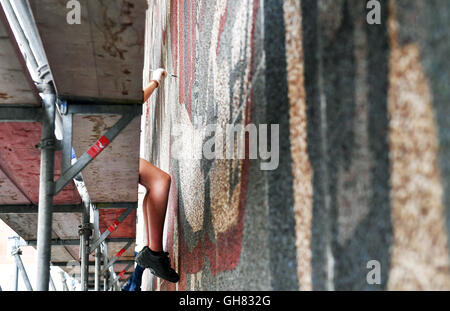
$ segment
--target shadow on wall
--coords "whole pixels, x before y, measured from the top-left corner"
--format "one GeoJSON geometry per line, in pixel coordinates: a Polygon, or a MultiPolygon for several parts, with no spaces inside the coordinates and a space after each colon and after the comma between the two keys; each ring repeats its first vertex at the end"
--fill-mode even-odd
{"type": "MultiPolygon", "coordinates": [[[[264,13],[266,21],[271,21],[265,23],[265,40],[264,44],[266,61],[265,78],[266,112],[267,124],[279,124],[279,137],[287,139],[280,139],[279,152],[280,156],[278,169],[267,172],[268,182],[269,224],[269,236],[271,280],[272,290],[297,290],[299,281],[295,272],[296,253],[295,242],[295,219],[293,207],[294,200],[292,191],[293,187],[292,162],[289,121],[289,104],[287,79],[279,79],[287,76],[286,58],[279,56],[286,55],[285,42],[285,26],[283,20],[283,12],[282,1],[266,1],[264,13]]],[[[271,137],[267,140],[271,142],[271,137]]]]}
{"type": "MultiPolygon", "coordinates": [[[[389,269],[381,269],[382,284],[375,287],[367,284],[367,261],[378,260],[382,267],[390,267],[390,249],[392,242],[392,229],[390,195],[390,174],[387,107],[388,103],[389,48],[386,18],[380,26],[370,26],[366,23],[361,23],[367,42],[367,47],[364,54],[355,53],[355,22],[366,18],[365,3],[345,0],[322,6],[315,0],[303,0],[302,4],[303,20],[303,44],[305,63],[305,82],[308,125],[307,129],[308,151],[313,171],[313,198],[312,249],[312,281],[314,290],[343,290],[386,289],[389,269]],[[366,85],[365,107],[367,118],[360,120],[366,128],[368,154],[355,156],[362,146],[355,146],[355,116],[365,112],[357,111],[357,82],[366,85]],[[346,202],[346,192],[356,193],[365,183],[368,188],[363,202],[346,202]],[[349,235],[347,226],[340,217],[355,218],[355,210],[347,211],[351,205],[365,213],[358,218],[348,220],[353,229],[349,235]],[[357,74],[356,61],[366,64],[367,76],[357,74]],[[361,164],[368,169],[366,174],[354,169],[361,164]],[[355,157],[359,157],[359,164],[351,163],[355,157]],[[357,60],[362,54],[365,59],[357,60]],[[337,14],[339,18],[328,16],[337,14]],[[327,5],[332,7],[325,12],[327,5]],[[367,81],[356,81],[363,78],[367,81]]],[[[382,15],[387,17],[387,1],[382,1],[382,15]]]]}

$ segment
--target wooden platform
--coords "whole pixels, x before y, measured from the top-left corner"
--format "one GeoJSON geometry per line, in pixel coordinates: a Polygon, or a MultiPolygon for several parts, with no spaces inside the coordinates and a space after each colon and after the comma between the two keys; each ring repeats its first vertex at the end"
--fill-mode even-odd
{"type": "Polygon", "coordinates": [[[69,11],[66,7],[66,1],[46,0],[29,0],[42,39],[59,95],[74,98],[88,98],[107,101],[113,103],[142,103],[143,99],[142,86],[142,72],[144,60],[145,14],[147,7],[146,0],[131,1],[121,0],[100,0],[94,1],[80,0],[81,8],[81,24],[69,25],[66,18],[69,11]]]}
{"type": "MultiPolygon", "coordinates": [[[[142,84],[144,56],[146,1],[106,0],[91,1],[81,0],[81,25],[69,25],[66,20],[68,10],[65,1],[47,0],[29,0],[54,80],[59,98],[77,102],[81,101],[96,104],[140,104],[143,100],[142,84]]],[[[41,123],[0,123],[0,205],[13,204],[38,204],[40,151],[34,147],[40,142],[41,123]]],[[[136,117],[127,127],[82,173],[92,202],[137,202],[140,140],[140,117],[136,117]]],[[[0,105],[26,106],[35,107],[41,105],[40,98],[28,73],[16,43],[11,38],[4,15],[0,26],[0,105]]],[[[75,115],[73,119],[73,134],[72,145],[78,157],[83,153],[119,119],[119,115],[75,115]]],[[[58,213],[53,215],[53,239],[77,239],[81,217],[79,213],[58,213]]],[[[25,214],[12,213],[0,215],[1,219],[26,240],[36,240],[37,214],[25,214]]],[[[78,259],[79,246],[52,246],[52,262],[60,263],[78,259]]],[[[131,238],[136,237],[136,214],[134,211],[110,237],[131,238]]],[[[81,203],[75,184],[71,183],[55,197],[55,204],[81,203]]],[[[101,210],[100,217],[100,227],[103,232],[124,210],[101,210]]],[[[112,258],[126,243],[109,243],[109,254],[112,258]]],[[[122,255],[121,260],[132,260],[134,256],[134,244],[122,255]]],[[[59,174],[61,155],[57,152],[55,165],[57,178],[59,174]]],[[[115,271],[120,272],[126,265],[116,264],[115,271]]],[[[91,254],[90,260],[95,261],[91,254]]]]}
{"type": "Polygon", "coordinates": [[[28,72],[24,60],[17,44],[14,38],[6,18],[2,9],[0,7],[0,107],[5,105],[24,106],[40,106],[40,101],[38,93],[28,72]]]}

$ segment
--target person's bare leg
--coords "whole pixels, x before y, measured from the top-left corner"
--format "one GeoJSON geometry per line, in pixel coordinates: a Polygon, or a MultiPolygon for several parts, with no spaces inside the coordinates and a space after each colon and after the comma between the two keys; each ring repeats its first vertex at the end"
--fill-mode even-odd
{"type": "Polygon", "coordinates": [[[143,206],[144,212],[147,216],[146,233],[149,238],[148,246],[152,251],[159,252],[163,251],[163,245],[162,241],[163,237],[163,231],[170,187],[171,181],[170,175],[169,175],[144,159],[140,159],[139,170],[139,181],[147,190],[147,198],[145,204],[143,206]]]}

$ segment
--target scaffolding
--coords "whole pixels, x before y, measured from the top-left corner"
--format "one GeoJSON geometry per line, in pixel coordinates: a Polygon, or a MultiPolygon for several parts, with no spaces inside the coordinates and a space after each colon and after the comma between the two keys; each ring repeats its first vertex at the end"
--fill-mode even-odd
{"type": "Polygon", "coordinates": [[[33,291],[33,289],[28,277],[28,275],[21,259],[22,252],[20,248],[20,238],[17,236],[13,236],[15,237],[8,238],[13,240],[13,246],[11,251],[11,255],[14,257],[15,263],[15,275],[13,283],[13,287],[14,291],[18,291],[18,277],[20,271],[24,283],[28,291],[33,291]]]}
{"type": "MultiPolygon", "coordinates": [[[[20,74],[20,79],[16,78],[9,88],[16,94],[4,96],[0,101],[0,125],[7,123],[14,124],[23,123],[40,124],[41,138],[36,147],[40,150],[38,203],[34,201],[26,190],[14,179],[15,168],[6,169],[0,164],[0,182],[3,175],[9,187],[25,198],[19,205],[0,196],[0,218],[7,222],[13,230],[24,231],[17,218],[37,214],[36,238],[31,234],[27,234],[26,244],[37,248],[38,267],[36,290],[45,291],[55,288],[50,275],[50,265],[58,266],[70,271],[81,282],[81,290],[117,290],[134,268],[135,224],[137,204],[137,164],[129,174],[136,176],[125,186],[134,185],[133,194],[106,201],[98,195],[91,196],[93,173],[101,163],[93,161],[101,155],[119,149],[122,145],[114,149],[112,143],[127,130],[132,138],[140,135],[140,117],[142,113],[142,94],[137,91],[143,87],[135,81],[142,81],[142,70],[132,77],[120,66],[110,69],[118,76],[124,76],[138,86],[133,92],[105,92],[98,86],[98,93],[93,94],[80,87],[82,78],[66,77],[63,73],[69,72],[70,59],[63,64],[59,59],[63,49],[72,50],[74,46],[56,46],[49,38],[57,37],[59,45],[63,39],[49,32],[47,21],[64,24],[57,31],[74,35],[80,31],[65,24],[64,8],[55,0],[0,0],[0,30],[1,48],[10,50],[0,52],[9,57],[7,61],[16,64],[15,68],[4,69],[20,74]],[[69,214],[78,215],[77,238],[55,238],[53,218],[58,214],[65,215],[69,214]],[[78,260],[65,261],[52,257],[52,248],[79,246],[78,260]],[[87,122],[95,122],[101,119],[105,124],[100,135],[98,130],[89,132],[86,126],[87,122]],[[129,227],[134,226],[125,236],[113,236],[125,221],[129,221],[129,227]],[[67,200],[76,202],[57,204],[55,199],[65,191],[67,200]],[[95,142],[83,150],[85,144],[96,135],[95,142]],[[82,144],[79,139],[83,134],[89,136],[82,144]],[[80,190],[77,196],[70,192],[71,188],[80,190]],[[16,95],[25,97],[18,102],[13,99],[16,95]],[[24,92],[24,85],[30,87],[24,92]],[[112,98],[103,94],[113,94],[112,98]],[[73,154],[82,154],[78,158],[73,154]]],[[[136,46],[130,59],[123,59],[124,63],[133,61],[136,68],[143,67],[143,46],[136,46]]],[[[134,13],[138,26],[145,23],[145,1],[137,1],[134,13]]],[[[97,73],[118,60],[114,55],[104,56],[96,55],[104,60],[95,63],[97,73]],[[104,61],[109,57],[110,63],[104,61]]],[[[119,1],[113,0],[108,5],[109,14],[123,14],[119,1]]],[[[91,13],[99,11],[98,2],[82,1],[91,13]]],[[[91,29],[87,30],[91,34],[89,50],[95,55],[95,32],[91,29]]],[[[114,88],[114,84],[105,82],[105,87],[114,88]]],[[[63,290],[69,289],[63,277],[63,290]]],[[[130,161],[138,162],[137,153],[132,153],[135,158],[130,161]]],[[[143,37],[136,40],[143,45],[143,37]]],[[[17,247],[16,261],[20,256],[17,247]]],[[[126,147],[135,148],[139,143],[126,147]]],[[[67,36],[67,43],[73,39],[67,36]]],[[[77,64],[83,68],[86,64],[77,64]]],[[[107,77],[114,76],[109,72],[107,77]]],[[[84,18],[89,21],[89,15],[84,18]]],[[[130,137],[121,139],[127,141],[130,137]]],[[[56,223],[62,226],[66,223],[56,223]]]]}

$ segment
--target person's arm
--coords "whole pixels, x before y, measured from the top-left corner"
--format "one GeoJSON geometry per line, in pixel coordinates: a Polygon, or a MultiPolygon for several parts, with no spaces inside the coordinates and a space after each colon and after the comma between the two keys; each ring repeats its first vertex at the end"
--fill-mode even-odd
{"type": "Polygon", "coordinates": [[[154,71],[150,82],[144,89],[144,101],[147,101],[150,97],[156,88],[158,88],[163,79],[167,76],[167,71],[161,68],[154,71]]]}
{"type": "Polygon", "coordinates": [[[156,88],[159,86],[157,82],[155,81],[150,81],[150,82],[146,88],[144,90],[144,101],[146,102],[150,97],[156,88]]]}

